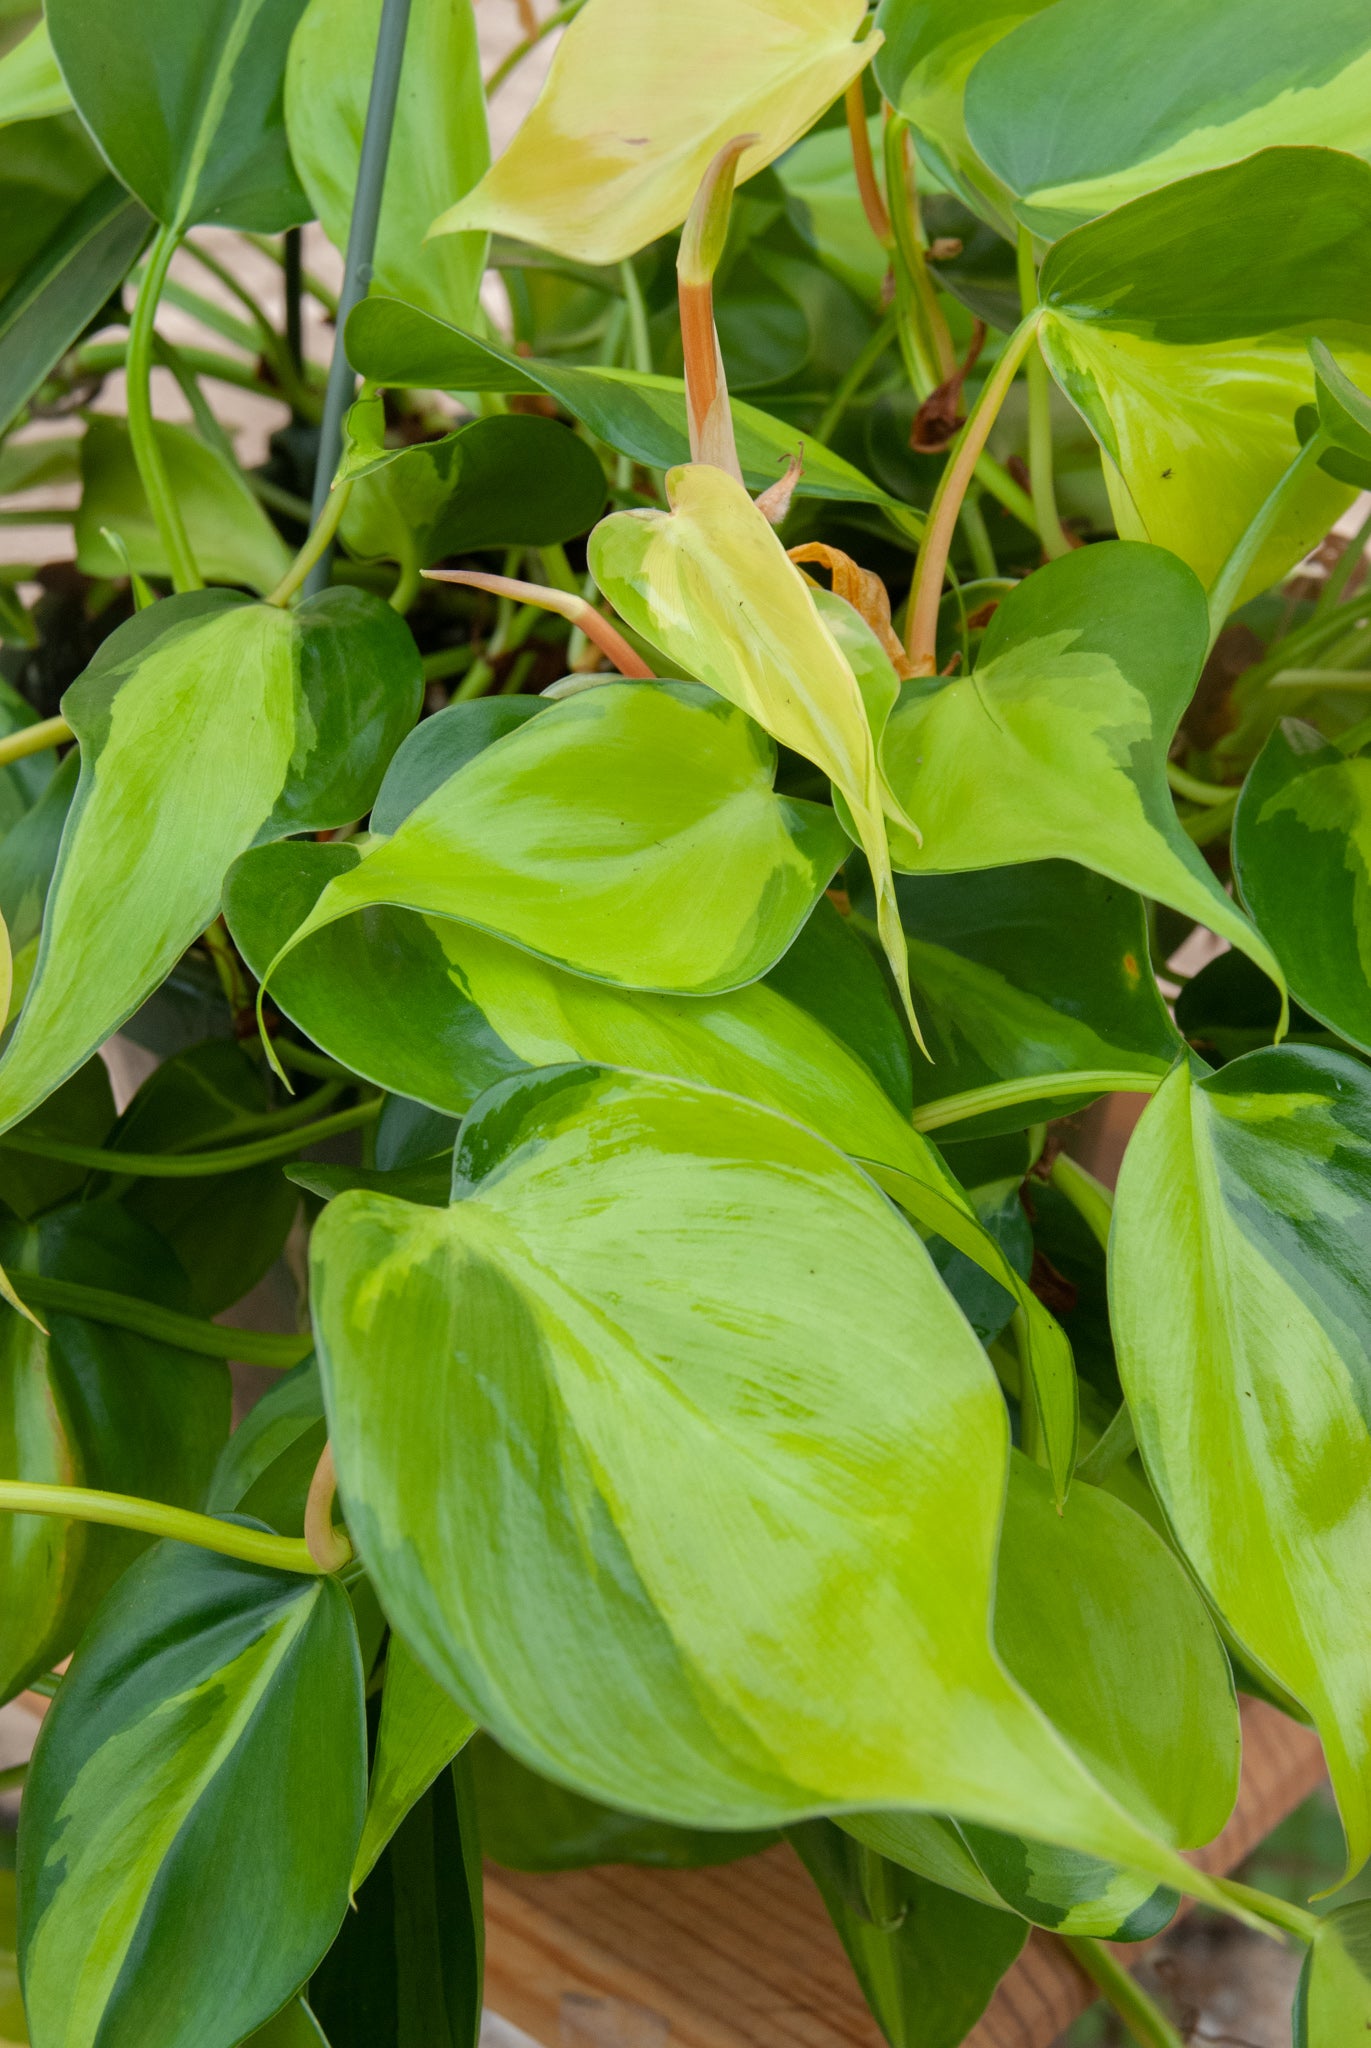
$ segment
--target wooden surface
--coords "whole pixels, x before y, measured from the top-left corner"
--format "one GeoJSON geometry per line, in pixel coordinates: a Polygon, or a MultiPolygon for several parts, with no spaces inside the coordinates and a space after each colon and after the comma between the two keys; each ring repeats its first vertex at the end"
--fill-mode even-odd
{"type": "MultiPolygon", "coordinates": [[[[882,2036],[868,2012],[817,1893],[788,1847],[714,1870],[669,1873],[615,1866],[546,1877],[491,1869],[487,1883],[487,2005],[550,2048],[722,2048],[880,2048],[882,2036]]],[[[1244,1700],[1244,1782],[1234,1816],[1218,1840],[1192,1859],[1211,1872],[1232,1870],[1323,1778],[1318,1739],[1268,1707],[1244,1700]]],[[[965,2048],[1047,2048],[1096,1996],[1063,1948],[1035,1929],[1022,1958],[1002,1983],[965,2048]]],[[[1140,1949],[1122,1944],[1115,1951],[1126,1961],[1140,1949]]]]}

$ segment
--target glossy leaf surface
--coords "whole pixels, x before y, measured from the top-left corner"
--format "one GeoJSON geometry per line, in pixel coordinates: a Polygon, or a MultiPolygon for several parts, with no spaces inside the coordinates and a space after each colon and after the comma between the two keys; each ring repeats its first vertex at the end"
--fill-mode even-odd
{"type": "Polygon", "coordinates": [[[788,1836],[820,1891],[870,2008],[892,2048],[958,2048],[986,2007],[998,1981],[1022,1950],[1028,1926],[1016,1915],[975,1902],[879,1857],[825,1819],[788,1829],[788,1836]]]}
{"type": "MultiPolygon", "coordinates": [[[[470,0],[452,0],[452,4],[420,6],[409,16],[373,265],[376,288],[460,322],[472,319],[487,253],[484,233],[425,240],[432,218],[475,184],[490,162],[476,26],[470,0]]],[[[382,8],[378,0],[309,0],[292,38],[286,75],[285,111],[292,161],[325,230],[340,253],[346,249],[382,8]]]]}
{"type": "Polygon", "coordinates": [[[1294,992],[1306,1010],[1363,1050],[1371,1052],[1371,751],[1363,747],[1347,754],[1302,720],[1283,719],[1272,733],[1245,783],[1235,819],[1234,862],[1243,898],[1277,953],[1294,992]]]}
{"type": "MultiPolygon", "coordinates": [[[[291,554],[237,468],[190,429],[159,420],[155,432],[171,488],[178,502],[200,571],[207,581],[246,585],[263,595],[274,588],[289,566],[291,554]]],[[[129,573],[124,560],[101,531],[109,527],[124,544],[133,570],[146,576],[169,577],[171,567],[138,474],[127,428],[122,420],[98,415],[91,419],[81,445],[82,498],[74,523],[79,567],[89,575],[116,577],[129,573]]]]}
{"type": "Polygon", "coordinates": [[[827,810],[773,794],[774,752],[748,720],[687,684],[609,684],[565,699],[495,743],[440,787],[323,891],[293,943],[339,919],[376,905],[393,905],[472,924],[598,980],[704,994],[754,980],[788,946],[842,857],[842,830],[827,810]]]}
{"type": "Polygon", "coordinates": [[[435,222],[435,230],[493,229],[589,263],[615,263],[683,222],[712,158],[735,136],[758,137],[740,161],[742,179],[760,170],[803,134],[869,61],[873,45],[852,42],[865,10],[858,0],[696,0],[687,18],[667,0],[640,0],[628,22],[613,0],[589,0],[563,37],[542,92],[511,145],[473,192],[435,222]]]}
{"type": "Polygon", "coordinates": [[[21,1853],[21,1966],[33,2048],[85,2048],[157,2039],[174,2048],[230,2048],[283,2005],[318,1961],[344,1916],[352,1856],[362,1823],[365,1751],[360,1664],[347,1596],[331,1580],[296,1578],[167,1543],[139,1562],[105,1603],[44,1723],[26,1789],[21,1853]]]}
{"type": "Polygon", "coordinates": [[[151,232],[152,220],[146,209],[113,178],[101,178],[60,223],[0,299],[0,431],[6,431],[56,363],[101,310],[127,274],[151,232]]]}
{"type": "Polygon", "coordinates": [[[1367,1423],[1367,1306],[1371,1283],[1364,1215],[1371,1174],[1371,1090],[1364,1066],[1346,1056],[1304,1047],[1253,1052],[1210,1077],[1181,1063],[1149,1106],[1129,1147],[1119,1184],[1111,1243],[1111,1298],[1120,1371],[1149,1478],[1192,1567],[1249,1661],[1301,1702],[1322,1736],[1355,1870],[1371,1845],[1367,1752],[1371,1732],[1371,1659],[1346,1614],[1363,1595],[1371,1537],[1371,1436],[1367,1423]]]}
{"type": "MultiPolygon", "coordinates": [[[[388,448],[356,439],[340,474],[355,478],[340,532],[350,551],[363,558],[385,557],[421,567],[478,547],[542,546],[563,542],[586,531],[603,509],[606,491],[605,473],[591,448],[568,428],[536,415],[503,414],[475,421],[440,440],[408,448],[388,448]]],[[[380,400],[354,405],[349,422],[355,433],[361,429],[360,412],[381,413],[380,400]]]]}
{"type": "MultiPolygon", "coordinates": [[[[690,460],[684,385],[679,378],[611,368],[598,368],[521,357],[395,300],[378,297],[362,302],[347,322],[348,357],[361,374],[380,384],[516,394],[541,392],[554,398],[601,440],[640,463],[666,469],[690,460]]],[[[803,471],[795,495],[880,506],[907,530],[919,517],[848,462],[805,435],[803,471]]],[[[748,485],[756,491],[778,481],[789,457],[799,451],[801,437],[793,425],[737,400],[732,409],[740,462],[748,485]]]]}
{"type": "Polygon", "coordinates": [[[330,2048],[373,2048],[393,2042],[400,2048],[476,2048],[481,2023],[483,1942],[481,1853],[465,1757],[443,1771],[411,1807],[360,1890],[334,1944],[310,1981],[309,2004],[325,2030],[330,2048]]]}
{"type": "Polygon", "coordinates": [[[613,513],[592,534],[587,557],[596,582],[620,616],[650,643],[756,721],[777,740],[820,767],[847,804],[873,877],[878,928],[895,981],[909,1005],[906,957],[895,900],[885,815],[902,815],[883,777],[878,756],[882,732],[895,696],[895,677],[874,636],[850,608],[829,597],[827,606],[846,621],[833,627],[767,520],[736,479],[707,464],[688,464],[668,473],[667,509],[613,513]],[[866,688],[842,643],[856,643],[866,688]]]}
{"type": "Polygon", "coordinates": [[[398,1635],[390,1635],[379,1727],[369,1788],[366,1820],[351,1879],[355,1891],[367,1878],[409,1812],[471,1739],[476,1725],[420,1665],[398,1635]]]}
{"type": "Polygon", "coordinates": [[[1280,981],[1280,970],[1260,936],[1235,907],[1178,823],[1164,772],[1171,739],[1198,680],[1209,632],[1203,593],[1185,566],[1160,549],[1120,543],[1079,550],[1045,567],[1003,600],[986,632],[974,675],[910,688],[886,728],[885,765],[894,791],[924,832],[922,848],[892,827],[895,865],[913,874],[961,872],[1033,860],[1066,858],[1208,924],[1280,981]]]}
{"type": "Polygon", "coordinates": [[[1331,0],[1307,23],[1277,0],[1208,0],[1202,9],[1174,0],[1139,11],[1123,0],[1062,0],[1034,14],[983,56],[967,84],[966,116],[971,142],[990,170],[1016,198],[1019,218],[1048,239],[1155,189],[1276,145],[1311,145],[1371,156],[1367,91],[1371,80],[1371,25],[1357,0],[1331,0]]]}
{"type": "Polygon", "coordinates": [[[204,221],[270,233],[310,217],[310,207],[291,165],[283,116],[283,84],[287,48],[305,0],[206,0],[189,10],[177,0],[143,0],[133,13],[119,0],[48,0],[46,18],[58,64],[78,111],[116,174],[159,220],[178,229],[204,221]]]}
{"type": "Polygon", "coordinates": [[[0,1065],[0,1127],[7,1127],[45,1096],[138,1006],[217,913],[225,870],[253,841],[345,824],[366,812],[385,762],[417,714],[422,678],[412,638],[390,608],[360,592],[339,590],[288,611],[211,592],[172,598],[138,615],[112,634],[62,704],[81,744],[81,779],[66,825],[30,994],[0,1065]]]}
{"type": "Polygon", "coordinates": [[[1170,1873],[1175,1861],[1089,1778],[994,1662],[987,1625],[1005,1449],[1005,1413],[982,1353],[917,1241],[862,1176],[819,1138],[757,1106],[664,1081],[577,1067],[494,1089],[463,1128],[450,1209],[418,1207],[358,1190],[332,1204],[314,1233],[313,1294],[333,1443],[352,1530],[388,1611],[431,1668],[513,1754],[595,1798],[686,1825],[754,1827],[845,1804],[951,1807],[1170,1873]]]}
{"type": "MultiPolygon", "coordinates": [[[[1315,394],[1307,340],[1327,340],[1356,382],[1371,382],[1371,329],[1359,283],[1371,258],[1371,164],[1333,150],[1273,149],[1153,192],[1064,237],[1049,251],[1039,281],[1046,313],[1039,337],[1054,374],[1099,441],[1120,534],[1146,539],[1183,556],[1207,587],[1300,448],[1294,413],[1315,394]],[[1294,210],[1305,225],[1297,246],[1282,231],[1294,210]]],[[[1284,500],[1237,600],[1263,589],[1311,548],[1350,501],[1349,488],[1315,467],[1284,500]]]]}

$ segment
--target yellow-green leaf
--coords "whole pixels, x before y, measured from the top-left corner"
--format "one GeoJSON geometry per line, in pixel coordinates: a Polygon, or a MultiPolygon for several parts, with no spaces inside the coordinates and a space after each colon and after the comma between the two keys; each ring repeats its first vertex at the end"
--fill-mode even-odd
{"type": "Polygon", "coordinates": [[[759,137],[740,162],[740,180],[763,168],[803,134],[867,63],[881,39],[852,40],[866,13],[865,0],[695,0],[685,9],[674,0],[639,0],[627,11],[618,0],[588,0],[558,47],[544,90],[511,145],[476,188],[434,223],[435,233],[489,228],[591,263],[617,262],[683,222],[707,166],[723,144],[744,133],[759,137]]]}

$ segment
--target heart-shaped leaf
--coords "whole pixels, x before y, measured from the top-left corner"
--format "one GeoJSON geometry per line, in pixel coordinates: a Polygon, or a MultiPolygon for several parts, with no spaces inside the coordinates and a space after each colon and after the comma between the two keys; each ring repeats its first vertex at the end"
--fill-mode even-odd
{"type": "MultiPolygon", "coordinates": [[[[488,243],[483,232],[425,241],[433,216],[472,186],[489,166],[490,154],[476,26],[470,0],[452,0],[452,4],[418,7],[407,20],[394,125],[391,133],[373,263],[373,278],[378,288],[462,323],[475,316],[488,243]]],[[[285,86],[285,116],[293,164],[329,237],[341,253],[346,251],[383,0],[309,0],[291,39],[285,86]]]]}
{"type": "Polygon", "coordinates": [[[996,1664],[988,1641],[993,1559],[1004,1479],[1006,1411],[982,1353],[917,1240],[861,1174],[815,1134],[754,1104],[673,1082],[576,1067],[491,1090],[464,1126],[447,1210],[356,1190],[330,1204],[314,1233],[312,1296],[333,1442],[351,1529],[389,1614],[433,1673],[518,1757],[593,1797],[686,1825],[757,1827],[841,1806],[931,1806],[1068,1843],[1186,1884],[1187,1870],[1093,1782],[996,1664]]]}
{"type": "MultiPolygon", "coordinates": [[[[290,565],[290,552],[237,468],[218,451],[185,427],[159,420],[154,429],[167,474],[204,577],[212,581],[245,585],[263,594],[274,588],[290,565]]],[[[85,574],[113,578],[133,572],[158,577],[170,576],[170,564],[138,472],[126,423],[111,416],[95,415],[89,423],[81,450],[82,496],[74,521],[78,565],[85,574]],[[127,561],[103,534],[108,527],[127,548],[127,561]]]]}
{"type": "Polygon", "coordinates": [[[1149,1106],[1126,1153],[1116,1201],[1110,1255],[1111,1303],[1122,1380],[1149,1478],[1194,1572],[1256,1672],[1268,1675],[1309,1712],[1323,1740],[1355,1871],[1371,1847],[1371,1678],[1348,1618],[1371,1593],[1371,1443],[1366,1400],[1371,1259],[1364,1220],[1371,1193],[1371,1084],[1362,1063],[1338,1053],[1294,1047],[1250,1053],[1212,1076],[1181,1062],[1149,1106]]]}
{"type": "Polygon", "coordinates": [[[358,401],[348,418],[354,438],[339,475],[355,479],[340,531],[349,551],[362,558],[385,557],[418,568],[479,547],[546,546],[585,533],[603,509],[606,493],[605,471],[587,443],[566,427],[536,415],[505,414],[477,420],[438,441],[393,449],[359,437],[366,426],[379,427],[380,399],[358,401]]]}
{"type": "Polygon", "coordinates": [[[202,0],[190,11],[177,0],[142,0],[132,13],[122,0],[47,0],[46,19],[57,61],[76,108],[113,170],[159,221],[178,230],[203,221],[269,233],[310,218],[311,208],[291,165],[283,114],[284,71],[289,42],[306,0],[202,0]]]}
{"type": "MultiPolygon", "coordinates": [[[[1294,413],[1315,394],[1307,341],[1336,339],[1338,356],[1357,381],[1371,381],[1371,327],[1361,283],[1371,261],[1371,164],[1334,150],[1266,149],[1244,161],[1168,185],[1068,234],[1049,251],[1039,282],[1045,313],[1038,333],[1049,365],[1099,441],[1120,534],[1152,541],[1182,556],[1208,586],[1299,450],[1294,413]],[[1297,243],[1285,231],[1293,212],[1303,223],[1297,243]]],[[[1285,499],[1235,601],[1267,588],[1317,542],[1350,501],[1350,489],[1315,467],[1285,499]]]]}
{"type": "Polygon", "coordinates": [[[333,828],[366,814],[389,756],[417,715],[423,682],[413,639],[391,608],[363,592],[336,589],[289,610],[208,592],[170,598],[118,627],[62,701],[64,713],[81,743],[81,774],[51,887],[33,983],[0,1065],[0,1128],[6,1128],[39,1102],[135,1010],[219,910],[224,872],[250,844],[297,831],[333,828]]]}
{"type": "Polygon", "coordinates": [[[1170,743],[1199,677],[1209,634],[1204,594],[1184,564],[1162,549],[1115,542],[1074,552],[1036,573],[1005,598],[989,625],[973,675],[913,686],[888,722],[884,758],[891,785],[924,834],[922,847],[892,827],[892,848],[897,867],[914,874],[953,873],[1045,859],[1068,859],[1210,925],[1281,983],[1280,970],[1265,942],[1233,904],[1178,823],[1164,772],[1170,743]]]}
{"type": "Polygon", "coordinates": [[[1292,990],[1307,1011],[1364,1051],[1371,1052],[1371,747],[1346,753],[1304,722],[1286,718],[1274,729],[1245,783],[1235,819],[1234,862],[1242,896],[1281,960],[1292,990]]]}
{"type": "MultiPolygon", "coordinates": [[[[349,359],[360,373],[377,384],[516,394],[538,392],[552,397],[602,441],[648,467],[667,469],[690,460],[690,446],[683,381],[677,378],[613,368],[596,368],[521,357],[395,300],[377,297],[364,300],[347,321],[346,340],[349,359]]],[[[907,537],[922,531],[922,516],[875,484],[858,469],[788,423],[737,400],[731,408],[744,480],[756,491],[777,482],[789,458],[803,451],[804,472],[796,485],[796,496],[881,507],[907,537]]]]}
{"type": "Polygon", "coordinates": [[[691,684],[608,684],[561,701],[485,750],[409,813],[390,838],[377,838],[355,868],[334,875],[290,943],[290,949],[331,922],[379,904],[467,922],[592,978],[625,986],[703,994],[753,981],[787,948],[842,858],[842,830],[827,809],[774,795],[775,751],[751,722],[691,684]]]}
{"type": "Polygon", "coordinates": [[[1015,198],[1017,214],[1036,234],[1050,238],[1159,187],[1274,146],[1314,144],[1371,157],[1371,23],[1355,0],[1336,0],[1307,22],[1278,0],[1211,0],[1200,10],[1182,0],[1164,0],[1142,12],[1122,0],[1060,0],[1024,21],[979,60],[966,88],[966,120],[971,142],[989,169],[1015,198]],[[1041,108],[1050,97],[1052,119],[1041,119],[1041,108]]]}
{"type": "Polygon", "coordinates": [[[668,509],[612,513],[592,534],[587,556],[597,584],[622,618],[650,643],[822,770],[845,800],[873,877],[879,935],[917,1034],[886,834],[887,813],[907,824],[882,775],[878,751],[897,682],[875,636],[849,607],[828,601],[845,619],[844,638],[865,643],[867,688],[767,519],[736,480],[706,463],[672,469],[667,478],[668,509]]]}
{"type": "Polygon", "coordinates": [[[683,222],[711,160],[734,136],[756,137],[740,163],[740,179],[756,173],[799,138],[863,68],[877,45],[852,41],[866,11],[862,0],[695,0],[687,18],[668,0],[640,0],[628,18],[614,0],[589,0],[559,43],[544,89],[509,147],[477,187],[434,222],[435,231],[493,229],[589,263],[616,263],[683,222]]]}
{"type": "Polygon", "coordinates": [[[362,1822],[366,1749],[361,1669],[348,1597],[335,1582],[280,1573],[164,1543],[133,1567],[104,1605],[83,1642],[42,1729],[25,1789],[20,1862],[21,1966],[32,2048],[93,2048],[97,2041],[156,2039],[168,2048],[231,2048],[290,1999],[327,1948],[347,1909],[348,1875],[362,1822]]]}

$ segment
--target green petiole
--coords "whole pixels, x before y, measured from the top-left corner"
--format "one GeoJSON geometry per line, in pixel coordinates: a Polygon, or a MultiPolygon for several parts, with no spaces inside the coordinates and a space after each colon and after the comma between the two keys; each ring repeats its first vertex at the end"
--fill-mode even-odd
{"type": "Polygon", "coordinates": [[[914,1111],[912,1122],[917,1130],[928,1133],[993,1110],[1060,1095],[1094,1096],[1112,1092],[1154,1094],[1166,1077],[1162,1072],[1111,1070],[1073,1070],[1056,1074],[1016,1077],[926,1103],[914,1111]]]}
{"type": "Polygon", "coordinates": [[[186,1154],[124,1152],[111,1148],[88,1147],[11,1131],[0,1141],[0,1147],[28,1156],[51,1159],[89,1169],[142,1178],[194,1178],[244,1170],[292,1155],[298,1148],[370,1123],[379,1115],[382,1098],[378,1096],[352,1108],[251,1143],[186,1154]]]}
{"type": "MultiPolygon", "coordinates": [[[[91,1489],[0,1479],[0,1511],[65,1517],[181,1542],[242,1561],[307,1576],[325,1575],[303,1539],[286,1538],[146,1499],[91,1489]]],[[[345,1536],[338,1531],[338,1548],[353,1554],[345,1536]]]]}
{"type": "Polygon", "coordinates": [[[253,1331],[207,1321],[140,1299],[62,1279],[24,1273],[10,1276],[10,1286],[25,1307],[80,1316],[88,1320],[131,1331],[197,1355],[236,1360],[276,1370],[288,1370],[308,1356],[314,1345],[309,1334],[281,1335],[253,1331]]]}

